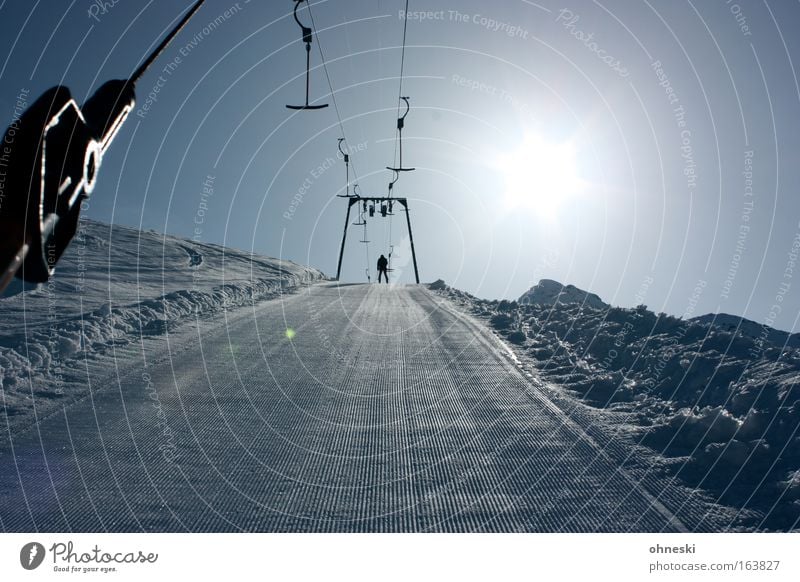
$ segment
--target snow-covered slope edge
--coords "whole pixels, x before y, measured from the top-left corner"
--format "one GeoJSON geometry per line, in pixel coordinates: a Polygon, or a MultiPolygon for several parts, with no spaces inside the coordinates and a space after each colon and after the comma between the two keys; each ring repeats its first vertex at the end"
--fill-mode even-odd
{"type": "Polygon", "coordinates": [[[576,289],[568,294],[526,293],[538,297],[533,303],[482,300],[438,281],[429,287],[466,311],[487,322],[555,393],[556,404],[570,414],[591,418],[607,434],[597,437],[609,447],[643,448],[653,452],[653,470],[669,472],[679,482],[733,509],[732,529],[789,531],[800,529],[800,349],[794,346],[797,337],[743,320],[731,326],[732,316],[703,316],[689,320],[654,313],[644,308],[595,307],[585,300],[587,293],[576,289]]]}
{"type": "Polygon", "coordinates": [[[81,366],[87,358],[100,356],[111,348],[170,331],[184,322],[282,295],[304,284],[324,279],[323,274],[317,270],[289,262],[161,234],[82,220],[80,232],[59,264],[56,274],[47,284],[26,288],[16,281],[0,301],[0,426],[5,426],[4,417],[16,427],[30,423],[34,401],[40,414],[60,401],[78,396],[87,388],[81,380],[81,366]]]}

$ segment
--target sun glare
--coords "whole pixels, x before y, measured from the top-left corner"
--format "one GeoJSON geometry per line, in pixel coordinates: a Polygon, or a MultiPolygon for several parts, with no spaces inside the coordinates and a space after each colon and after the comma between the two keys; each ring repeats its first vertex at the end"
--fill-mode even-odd
{"type": "Polygon", "coordinates": [[[498,156],[495,165],[503,180],[503,203],[507,210],[522,209],[532,210],[543,218],[554,219],[563,203],[577,193],[580,187],[580,181],[577,175],[574,145],[570,142],[557,144],[549,143],[536,136],[526,135],[519,147],[512,151],[498,156]]]}

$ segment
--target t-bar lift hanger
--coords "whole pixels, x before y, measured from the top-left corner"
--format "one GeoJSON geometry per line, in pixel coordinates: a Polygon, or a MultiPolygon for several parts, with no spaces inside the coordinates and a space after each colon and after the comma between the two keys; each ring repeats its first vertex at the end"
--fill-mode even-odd
{"type": "Polygon", "coordinates": [[[338,138],[338,142],[337,146],[342,156],[346,166],[346,192],[345,196],[339,195],[339,197],[350,198],[357,195],[354,192],[353,196],[350,195],[349,178],[349,170],[350,156],[342,148],[342,144],[345,140],[345,138],[338,138]]]}
{"type": "Polygon", "coordinates": [[[294,19],[301,28],[302,32],[302,40],[305,44],[306,52],[306,93],[304,105],[286,105],[287,108],[295,110],[314,110],[326,108],[329,104],[315,105],[309,105],[310,81],[310,62],[311,46],[313,38],[313,33],[312,29],[305,26],[299,19],[297,15],[298,8],[304,0],[294,0],[295,4],[294,9],[294,19]]]}
{"type": "Polygon", "coordinates": [[[399,133],[399,167],[395,168],[389,167],[386,168],[397,172],[403,172],[414,171],[415,168],[403,168],[402,132],[404,127],[404,121],[410,110],[409,98],[404,96],[400,97],[405,103],[406,109],[404,113],[397,121],[397,129],[399,133]]]}

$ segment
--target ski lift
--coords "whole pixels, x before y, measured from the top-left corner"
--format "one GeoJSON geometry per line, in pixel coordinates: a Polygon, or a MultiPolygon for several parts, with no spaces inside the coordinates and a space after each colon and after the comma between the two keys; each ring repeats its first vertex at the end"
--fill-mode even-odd
{"type": "Polygon", "coordinates": [[[402,116],[397,119],[397,129],[399,133],[399,167],[395,168],[389,167],[386,168],[397,172],[403,172],[414,171],[416,168],[404,168],[402,161],[402,133],[404,126],[404,121],[410,110],[409,97],[399,97],[405,102],[406,110],[402,116]]]}
{"type": "MultiPolygon", "coordinates": [[[[354,206],[361,214],[359,223],[364,227],[363,238],[360,242],[366,244],[370,242],[367,238],[366,213],[371,212],[374,216],[375,205],[385,206],[390,213],[393,209],[393,203],[397,203],[402,207],[402,211],[406,216],[406,222],[408,230],[408,240],[416,281],[419,285],[419,276],[411,224],[411,219],[407,198],[386,198],[369,196],[365,198],[351,197],[347,202],[347,207],[336,273],[336,280],[340,280],[345,249],[351,212],[354,206]]],[[[390,261],[395,253],[393,244],[390,248],[390,261]]]]}
{"type": "Polygon", "coordinates": [[[338,142],[337,146],[339,150],[343,157],[346,167],[346,195],[341,195],[337,196],[346,198],[357,197],[355,193],[355,189],[357,185],[354,186],[354,194],[352,197],[350,194],[349,181],[349,161],[350,155],[344,152],[341,146],[343,141],[345,141],[345,138],[338,138],[338,142]]]}
{"type": "Polygon", "coordinates": [[[383,203],[382,203],[380,207],[380,212],[382,217],[386,217],[388,212],[388,209],[387,204],[383,203]]]}
{"type": "Polygon", "coordinates": [[[90,197],[96,185],[103,157],[135,106],[135,85],[200,8],[205,0],[197,0],[176,25],[133,73],[129,78],[107,81],[80,107],[67,87],[60,85],[47,90],[22,113],[18,130],[11,126],[6,132],[6,153],[14,162],[3,172],[6,190],[15,194],[6,198],[0,214],[0,291],[4,290],[15,276],[25,281],[39,283],[46,282],[53,273],[57,263],[77,232],[82,202],[90,197]],[[8,138],[12,131],[17,132],[16,139],[8,138]]]}
{"type": "Polygon", "coordinates": [[[286,105],[287,108],[294,110],[314,110],[326,108],[329,104],[315,105],[309,105],[310,81],[310,63],[311,45],[313,38],[313,33],[312,29],[307,27],[301,23],[297,15],[298,8],[304,0],[294,0],[295,4],[294,11],[294,19],[301,28],[302,32],[302,40],[305,44],[306,52],[306,96],[304,105],[286,105]]]}

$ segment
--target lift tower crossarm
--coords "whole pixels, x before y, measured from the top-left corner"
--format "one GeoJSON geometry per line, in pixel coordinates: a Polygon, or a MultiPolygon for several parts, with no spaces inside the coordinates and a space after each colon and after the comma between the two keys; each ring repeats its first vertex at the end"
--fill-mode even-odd
{"type": "Polygon", "coordinates": [[[346,241],[350,212],[353,205],[365,202],[379,203],[392,201],[402,205],[406,214],[408,232],[409,236],[415,275],[416,284],[420,283],[419,275],[409,211],[408,202],[407,198],[359,196],[353,196],[347,199],[348,204],[344,226],[343,236],[341,244],[337,270],[336,281],[340,280],[342,264],[346,241]]]}

